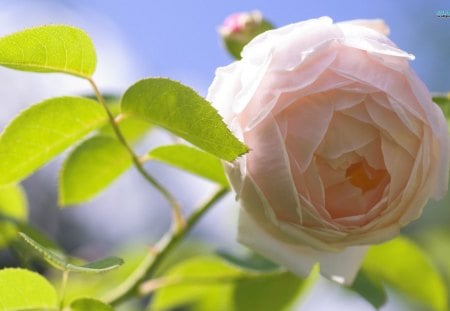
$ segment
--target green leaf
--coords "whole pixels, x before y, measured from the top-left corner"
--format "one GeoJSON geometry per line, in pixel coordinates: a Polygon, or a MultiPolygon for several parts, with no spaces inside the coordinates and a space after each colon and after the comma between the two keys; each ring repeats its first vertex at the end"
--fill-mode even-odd
{"type": "Polygon", "coordinates": [[[4,269],[0,271],[0,311],[31,310],[57,310],[58,306],[57,297],[57,293],[51,284],[43,277],[37,273],[23,269],[4,269]]]}
{"type": "Polygon", "coordinates": [[[235,266],[240,269],[245,271],[265,273],[279,271],[283,269],[280,266],[270,261],[256,253],[252,252],[243,256],[239,256],[223,251],[216,252],[219,257],[228,263],[235,266]]]}
{"type": "Polygon", "coordinates": [[[57,253],[56,252],[41,245],[23,233],[19,233],[20,237],[33,249],[38,253],[39,253],[44,260],[57,269],[64,271],[78,272],[87,273],[101,273],[109,271],[115,269],[119,267],[123,264],[123,260],[119,258],[115,257],[110,257],[91,262],[84,265],[80,265],[74,264],[69,262],[69,260],[65,255],[57,253]]]}
{"type": "Polygon", "coordinates": [[[111,306],[106,304],[101,301],[91,298],[81,298],[77,299],[71,303],[70,307],[72,311],[86,311],[90,310],[101,311],[112,311],[114,310],[111,306]]]}
{"type": "MultiPolygon", "coordinates": [[[[119,127],[123,135],[127,141],[132,143],[136,142],[144,136],[152,127],[148,122],[140,119],[132,118],[123,118],[119,122],[119,127]]],[[[110,110],[114,116],[118,116],[121,112],[120,101],[120,97],[112,95],[106,95],[105,99],[110,110]]],[[[106,135],[116,137],[116,135],[111,125],[109,123],[104,126],[99,131],[101,135],[106,135]]]]}
{"type": "Polygon", "coordinates": [[[150,151],[148,155],[151,160],[156,160],[173,166],[210,180],[228,188],[229,186],[222,164],[218,158],[210,154],[189,146],[179,144],[181,145],[174,145],[162,146],[150,151]]]}
{"type": "Polygon", "coordinates": [[[9,245],[9,243],[15,239],[17,234],[17,226],[16,221],[26,221],[28,213],[27,206],[27,202],[24,191],[20,185],[8,185],[6,186],[0,187],[0,249],[9,245]]]}
{"type": "Polygon", "coordinates": [[[79,29],[73,27],[62,25],[48,25],[28,29],[0,38],[0,65],[14,69],[36,72],[58,72],[70,74],[84,78],[88,78],[94,73],[96,65],[96,56],[95,49],[91,40],[85,32],[79,29]]]}
{"type": "MultiPolygon", "coordinates": [[[[310,281],[298,278],[289,273],[284,272],[270,273],[251,273],[228,264],[217,257],[209,256],[201,256],[184,261],[174,267],[161,279],[160,288],[155,294],[149,310],[167,310],[178,307],[188,306],[190,310],[200,311],[215,310],[219,311],[276,310],[286,310],[299,295],[309,287],[310,281]]],[[[149,282],[148,286],[157,288],[158,284],[149,282]]]]}
{"type": "Polygon", "coordinates": [[[0,185],[17,182],[23,179],[71,145],[93,130],[103,125],[108,120],[100,104],[90,99],[74,97],[60,97],[47,100],[32,106],[20,113],[5,129],[0,137],[0,185]]]}
{"type": "Polygon", "coordinates": [[[233,285],[232,281],[243,275],[242,272],[222,262],[215,257],[197,257],[184,261],[170,269],[164,277],[174,279],[175,285],[178,279],[178,285],[168,286],[157,291],[153,299],[149,310],[157,311],[166,310],[177,307],[189,305],[193,310],[199,311],[203,310],[207,311],[212,310],[226,310],[231,303],[231,298],[233,291],[233,285]],[[228,282],[224,281],[228,279],[228,282]]]}
{"type": "MultiPolygon", "coordinates": [[[[148,132],[153,128],[148,122],[139,119],[131,118],[127,118],[119,122],[119,127],[123,135],[128,142],[134,143],[138,141],[148,132]]],[[[106,124],[105,126],[100,129],[100,134],[109,136],[116,137],[116,136],[112,127],[110,124],[106,124]]]]}
{"type": "Polygon", "coordinates": [[[234,298],[234,310],[239,311],[255,310],[262,311],[285,310],[291,310],[292,303],[296,300],[301,292],[309,287],[308,281],[305,281],[290,273],[280,273],[282,274],[264,275],[254,278],[243,279],[236,283],[233,294],[234,298]]]}
{"type": "MultiPolygon", "coordinates": [[[[442,275],[445,277],[447,285],[450,285],[450,231],[447,225],[440,227],[428,228],[422,232],[421,231],[418,237],[421,245],[426,251],[433,259],[436,263],[440,269],[442,275]]],[[[450,288],[447,286],[447,294],[450,295],[450,288]]]]}
{"type": "Polygon", "coordinates": [[[109,257],[107,258],[102,259],[92,262],[91,262],[82,266],[70,264],[71,263],[67,264],[67,269],[70,271],[80,272],[87,273],[101,273],[110,271],[120,267],[123,263],[123,259],[116,257],[109,257]]]}
{"type": "Polygon", "coordinates": [[[435,103],[439,105],[439,106],[442,110],[447,120],[447,122],[450,129],[450,93],[449,93],[447,94],[446,94],[438,96],[433,96],[433,100],[435,103]]]}
{"type": "Polygon", "coordinates": [[[90,311],[88,310],[97,311],[114,311],[114,310],[111,306],[106,304],[101,301],[91,298],[81,298],[77,299],[71,303],[70,307],[72,311],[90,311]]]}
{"type": "Polygon", "coordinates": [[[358,274],[351,287],[349,288],[360,295],[376,309],[380,309],[387,301],[387,296],[386,291],[384,287],[379,280],[374,280],[366,273],[364,269],[361,269],[358,274]]]}
{"type": "Polygon", "coordinates": [[[383,244],[371,247],[368,252],[363,264],[364,271],[368,274],[371,279],[381,281],[400,293],[414,301],[422,304],[437,311],[443,311],[448,309],[446,287],[442,278],[437,270],[426,255],[416,244],[404,237],[400,237],[383,244]]]}
{"type": "MultiPolygon", "coordinates": [[[[147,253],[146,245],[133,245],[131,250],[127,245],[125,250],[123,249],[118,251],[125,260],[124,264],[118,269],[113,270],[107,273],[95,274],[71,273],[65,292],[65,301],[72,301],[79,298],[88,297],[94,298],[103,301],[108,301],[106,295],[116,288],[120,284],[124,282],[138,267],[147,253]]],[[[61,280],[60,274],[56,273],[51,274],[53,283],[56,284],[60,284],[61,280]]]]}
{"type": "Polygon", "coordinates": [[[209,103],[190,88],[179,83],[168,79],[158,78],[150,78],[139,81],[127,90],[122,99],[122,112],[127,116],[133,116],[144,119],[156,125],[160,126],[185,139],[194,145],[223,159],[231,161],[248,151],[247,147],[240,142],[229,130],[218,113],[209,103]]]}
{"type": "Polygon", "coordinates": [[[80,144],[69,154],[64,163],[60,174],[59,187],[59,203],[62,205],[68,205],[82,203],[92,198],[103,190],[132,165],[132,159],[125,147],[117,139],[107,136],[93,136],[80,144]]]}

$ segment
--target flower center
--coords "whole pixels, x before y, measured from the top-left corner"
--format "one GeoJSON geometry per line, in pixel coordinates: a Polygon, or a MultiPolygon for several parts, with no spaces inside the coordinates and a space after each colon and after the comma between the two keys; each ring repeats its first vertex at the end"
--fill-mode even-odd
{"type": "Polygon", "coordinates": [[[363,193],[364,193],[378,186],[378,185],[382,180],[385,175],[386,170],[382,169],[375,169],[369,165],[365,159],[361,161],[353,164],[348,167],[345,175],[353,186],[361,189],[363,193]]]}

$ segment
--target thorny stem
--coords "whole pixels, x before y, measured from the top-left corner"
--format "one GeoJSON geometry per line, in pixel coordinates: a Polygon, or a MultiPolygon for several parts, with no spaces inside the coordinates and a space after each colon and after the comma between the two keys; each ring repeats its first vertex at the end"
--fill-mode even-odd
{"type": "Polygon", "coordinates": [[[162,262],[172,250],[183,238],[206,212],[219,200],[228,192],[228,188],[220,188],[210,199],[194,211],[187,219],[185,226],[178,230],[173,230],[164,235],[160,240],[151,250],[143,260],[140,265],[127,280],[114,290],[104,297],[104,301],[112,305],[116,305],[132,297],[138,296],[142,294],[139,290],[141,284],[151,278],[157,270],[162,262]]]}
{"type": "Polygon", "coordinates": [[[130,155],[133,163],[136,168],[143,177],[162,194],[169,203],[172,209],[174,224],[176,230],[180,230],[184,225],[184,220],[179,203],[177,201],[168,190],[164,187],[149,174],[144,168],[140,158],[136,155],[119,128],[118,123],[123,119],[123,115],[120,115],[115,119],[108,107],[96,84],[93,80],[89,78],[88,80],[92,87],[97,98],[99,102],[103,107],[108,116],[109,121],[117,138],[126,149],[130,155]]]}

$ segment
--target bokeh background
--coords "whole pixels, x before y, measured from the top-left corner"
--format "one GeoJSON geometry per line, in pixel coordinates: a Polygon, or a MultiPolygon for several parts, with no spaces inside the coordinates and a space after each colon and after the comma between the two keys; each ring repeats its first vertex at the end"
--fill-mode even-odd
{"type": "MultiPolygon", "coordinates": [[[[365,18],[382,18],[389,24],[393,41],[401,48],[415,55],[412,65],[430,89],[435,92],[450,92],[450,18],[436,17],[437,10],[450,10],[450,2],[442,0],[356,1],[243,0],[239,1],[169,0],[132,0],[122,1],[92,0],[18,0],[0,1],[0,36],[33,25],[56,23],[70,24],[85,29],[91,36],[98,50],[98,70],[94,77],[104,92],[120,94],[133,82],[148,76],[168,77],[189,85],[205,96],[216,69],[233,61],[223,49],[217,33],[217,28],[226,16],[237,11],[260,10],[276,27],[302,20],[328,15],[336,21],[365,18]]],[[[168,229],[170,216],[167,204],[156,191],[150,189],[135,171],[131,170],[93,201],[81,206],[59,210],[57,203],[57,179],[61,159],[58,159],[23,182],[29,198],[31,223],[55,238],[69,252],[83,256],[108,254],[127,245],[148,245],[159,238],[168,229]]],[[[38,75],[0,68],[0,127],[4,126],[19,110],[45,98],[65,94],[88,94],[90,90],[84,81],[56,74],[38,75]]],[[[239,248],[234,240],[237,207],[231,195],[205,217],[194,232],[192,238],[206,242],[212,248],[239,248]]],[[[150,163],[146,167],[175,193],[187,212],[212,191],[213,185],[184,173],[159,165],[150,163]]],[[[308,297],[298,306],[298,310],[372,310],[368,303],[356,296],[352,295],[325,281],[321,281],[308,297]]],[[[450,223],[449,197],[427,209],[422,219],[406,229],[409,234],[450,223]]],[[[143,154],[153,146],[170,141],[171,137],[157,129],[148,134],[136,148],[143,154]]],[[[393,296],[391,302],[382,310],[409,310],[393,296]]],[[[13,257],[6,252],[0,252],[0,265],[7,265],[13,262],[13,257]]]]}

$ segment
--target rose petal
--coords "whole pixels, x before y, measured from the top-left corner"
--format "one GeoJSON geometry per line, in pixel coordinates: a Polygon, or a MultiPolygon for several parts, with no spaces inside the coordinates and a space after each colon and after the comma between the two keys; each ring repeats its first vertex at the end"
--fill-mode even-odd
{"type": "Polygon", "coordinates": [[[274,210],[277,218],[296,223],[300,222],[299,216],[296,212],[299,205],[298,197],[291,174],[289,161],[282,135],[274,119],[269,117],[255,128],[251,131],[244,133],[245,141],[251,150],[247,156],[247,167],[248,173],[266,196],[267,200],[274,210]]]}
{"type": "Polygon", "coordinates": [[[357,20],[353,20],[342,22],[337,23],[337,25],[354,25],[366,27],[376,31],[386,36],[390,35],[390,30],[387,24],[381,19],[355,19],[357,20]]]}
{"type": "Polygon", "coordinates": [[[366,145],[355,151],[360,157],[365,159],[372,168],[379,170],[384,169],[386,168],[381,148],[381,140],[378,136],[378,138],[374,140],[366,145]]]}
{"type": "Polygon", "coordinates": [[[249,102],[245,104],[245,111],[242,112],[241,125],[244,130],[249,130],[256,126],[267,114],[273,110],[273,115],[291,105],[299,96],[296,92],[315,82],[318,78],[334,60],[337,53],[329,50],[322,49],[322,51],[318,51],[310,58],[306,60],[294,70],[290,71],[282,71],[274,69],[267,73],[262,81],[258,84],[258,88],[255,92],[251,93],[255,95],[244,99],[249,102]],[[280,98],[280,94],[285,94],[287,93],[293,94],[293,99],[280,98]],[[296,80],[295,86],[292,83],[292,79],[296,80]],[[245,116],[251,116],[250,118],[245,116]]]}
{"type": "Polygon", "coordinates": [[[333,106],[327,103],[327,97],[316,96],[312,98],[306,98],[293,105],[277,117],[278,123],[287,123],[287,130],[289,134],[286,137],[286,146],[299,165],[302,172],[310,165],[313,155],[323,138],[329,126],[333,113],[333,106]]]}
{"type": "Polygon", "coordinates": [[[264,230],[260,221],[255,222],[245,209],[240,209],[239,218],[238,234],[237,238],[238,242],[248,246],[249,247],[265,257],[277,263],[287,267],[292,272],[302,277],[307,277],[315,263],[315,258],[306,255],[307,253],[302,252],[302,248],[296,247],[276,238],[273,233],[269,233],[264,230]]]}
{"type": "Polygon", "coordinates": [[[290,70],[298,65],[304,59],[305,55],[300,52],[308,52],[314,47],[332,39],[339,35],[339,32],[333,24],[333,21],[328,16],[316,19],[311,19],[300,23],[292,24],[276,29],[276,31],[267,31],[256,37],[248,44],[244,48],[241,54],[243,59],[249,59],[257,63],[261,63],[261,60],[267,58],[268,53],[272,54],[277,49],[283,52],[283,57],[277,57],[276,67],[290,70]],[[292,53],[289,56],[285,53],[292,53]]]}
{"type": "Polygon", "coordinates": [[[382,137],[381,142],[381,147],[386,167],[391,179],[390,183],[389,200],[389,204],[399,195],[400,195],[407,183],[413,167],[414,163],[414,159],[401,147],[388,139],[389,138],[382,137]]]}
{"type": "Polygon", "coordinates": [[[330,279],[342,284],[351,285],[356,275],[368,249],[368,246],[356,246],[352,247],[349,247],[338,254],[321,252],[315,255],[320,265],[321,274],[330,279]]]}
{"type": "Polygon", "coordinates": [[[238,241],[248,246],[257,252],[273,261],[286,267],[292,272],[302,277],[307,277],[315,263],[319,262],[322,274],[339,282],[345,284],[351,284],[355,276],[364,257],[367,247],[351,247],[339,253],[333,253],[317,251],[307,246],[299,244],[291,244],[277,238],[272,234],[265,231],[259,222],[255,222],[245,209],[241,209],[239,214],[238,241]]]}
{"type": "Polygon", "coordinates": [[[374,102],[369,98],[365,102],[366,109],[375,124],[383,133],[383,135],[392,137],[395,142],[400,146],[404,148],[412,157],[415,157],[420,144],[420,142],[416,136],[411,132],[392,110],[388,110],[374,102]]]}
{"type": "Polygon", "coordinates": [[[353,23],[338,23],[335,25],[339,27],[343,34],[342,44],[351,47],[367,51],[371,54],[383,55],[383,59],[391,57],[390,61],[397,61],[401,62],[404,59],[414,60],[414,55],[408,53],[396,47],[394,43],[383,34],[366,26],[358,26],[353,23]]]}
{"type": "MultiPolygon", "coordinates": [[[[354,81],[358,81],[377,88],[390,96],[399,102],[408,104],[403,106],[411,113],[419,119],[425,121],[426,115],[424,108],[417,102],[417,98],[413,94],[410,86],[404,75],[397,71],[391,70],[386,67],[380,67],[379,64],[372,59],[367,57],[364,51],[349,48],[341,47],[340,52],[336,58],[335,62],[330,67],[330,69],[343,76],[354,81]]],[[[407,68],[407,63],[404,67],[407,68]]]]}
{"type": "Polygon", "coordinates": [[[370,98],[374,101],[379,105],[387,109],[392,109],[407,128],[415,135],[420,138],[422,135],[423,122],[419,120],[413,115],[400,103],[395,99],[391,97],[386,94],[378,92],[379,93],[370,94],[370,98]]]}
{"type": "Polygon", "coordinates": [[[242,74],[240,77],[240,83],[242,84],[242,88],[240,90],[236,95],[235,99],[229,103],[232,107],[233,112],[236,114],[240,114],[249,104],[252,98],[255,94],[260,86],[270,65],[271,65],[272,58],[270,55],[260,64],[253,64],[242,61],[241,60],[242,74]]]}
{"type": "Polygon", "coordinates": [[[373,126],[350,117],[339,112],[334,113],[334,114],[327,132],[323,140],[320,144],[317,150],[317,154],[328,159],[334,159],[346,153],[357,150],[378,137],[378,131],[373,126]]]}
{"type": "Polygon", "coordinates": [[[218,110],[219,114],[223,117],[226,123],[230,122],[233,117],[232,105],[229,104],[234,101],[233,95],[239,92],[241,85],[239,81],[238,77],[241,72],[242,67],[236,62],[229,65],[229,66],[217,68],[215,74],[215,78],[210,86],[208,90],[207,100],[213,103],[214,107],[218,110]]]}

